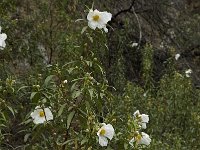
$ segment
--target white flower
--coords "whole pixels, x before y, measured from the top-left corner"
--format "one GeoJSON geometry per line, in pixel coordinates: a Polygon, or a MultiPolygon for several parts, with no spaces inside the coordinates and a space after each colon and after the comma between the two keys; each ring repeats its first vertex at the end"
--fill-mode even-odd
{"type": "Polygon", "coordinates": [[[97,134],[99,138],[99,144],[102,146],[107,146],[108,142],[107,138],[111,140],[113,138],[114,134],[114,129],[112,125],[111,124],[107,124],[107,125],[104,123],[102,123],[103,125],[99,130],[97,133],[97,134]]]}
{"type": "Polygon", "coordinates": [[[131,47],[132,46],[133,47],[137,47],[138,45],[138,43],[132,43],[131,47]]]}
{"type": "Polygon", "coordinates": [[[147,97],[147,95],[148,91],[144,93],[143,96],[146,97],[147,97]]]}
{"type": "Polygon", "coordinates": [[[1,25],[0,28],[0,49],[3,50],[4,49],[6,45],[5,40],[7,39],[7,35],[5,33],[1,33],[1,25]]]}
{"type": "Polygon", "coordinates": [[[136,142],[137,144],[146,145],[148,146],[150,144],[151,140],[151,139],[148,134],[147,134],[143,132],[141,132],[141,134],[137,131],[134,136],[130,141],[129,143],[132,147],[133,145],[133,143],[136,142]]]}
{"type": "Polygon", "coordinates": [[[64,80],[63,83],[65,84],[69,81],[66,80],[64,80]]]}
{"type": "Polygon", "coordinates": [[[150,122],[149,121],[149,116],[145,114],[140,114],[139,110],[137,110],[134,114],[134,118],[138,119],[139,126],[140,124],[142,128],[145,129],[146,129],[146,123],[150,122]]]}
{"type": "Polygon", "coordinates": [[[36,124],[41,124],[47,121],[52,120],[53,120],[53,115],[50,109],[48,108],[41,108],[40,106],[36,106],[35,110],[31,113],[31,117],[33,118],[33,122],[36,124]]]}
{"type": "Polygon", "coordinates": [[[178,60],[180,56],[180,54],[176,54],[175,57],[176,60],[178,60]]]}
{"type": "Polygon", "coordinates": [[[105,32],[108,32],[108,29],[106,27],[107,22],[111,20],[112,16],[112,14],[105,11],[103,12],[98,11],[97,9],[93,11],[92,9],[91,9],[88,14],[87,16],[88,24],[89,27],[94,30],[97,28],[102,29],[104,29],[105,32]]]}
{"type": "Polygon", "coordinates": [[[147,134],[143,132],[141,132],[142,136],[142,139],[137,143],[140,144],[149,145],[151,141],[151,139],[148,134],[147,134]]]}
{"type": "Polygon", "coordinates": [[[186,77],[190,77],[190,74],[193,72],[191,71],[193,70],[189,69],[185,71],[186,77]]]}

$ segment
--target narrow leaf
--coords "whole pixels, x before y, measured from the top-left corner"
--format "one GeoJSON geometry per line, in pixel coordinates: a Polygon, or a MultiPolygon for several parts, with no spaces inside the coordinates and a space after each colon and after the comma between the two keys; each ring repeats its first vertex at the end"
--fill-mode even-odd
{"type": "Polygon", "coordinates": [[[60,114],[62,114],[64,109],[67,104],[66,102],[65,104],[63,104],[60,108],[58,112],[58,116],[57,114],[58,117],[62,115],[60,114]]]}
{"type": "Polygon", "coordinates": [[[27,133],[24,137],[24,142],[27,142],[28,139],[31,134],[32,133],[27,133]]]}
{"type": "Polygon", "coordinates": [[[80,96],[81,92],[82,91],[74,91],[72,94],[72,98],[74,98],[74,99],[80,96]]]}
{"type": "Polygon", "coordinates": [[[86,30],[88,27],[89,26],[85,26],[85,28],[84,26],[81,32],[82,35],[86,30]]]}
{"type": "Polygon", "coordinates": [[[38,92],[32,92],[30,98],[32,100],[38,92]]]}
{"type": "Polygon", "coordinates": [[[91,99],[93,98],[93,91],[94,93],[93,89],[90,89],[88,90],[90,95],[91,99]]]}
{"type": "Polygon", "coordinates": [[[52,79],[55,75],[49,75],[45,80],[44,82],[44,86],[47,86],[52,79]]]}
{"type": "Polygon", "coordinates": [[[15,115],[15,113],[12,107],[8,106],[7,107],[11,112],[14,117],[15,115]]]}
{"type": "Polygon", "coordinates": [[[73,111],[68,115],[67,122],[67,129],[69,129],[71,122],[75,114],[75,111],[73,111]]]}

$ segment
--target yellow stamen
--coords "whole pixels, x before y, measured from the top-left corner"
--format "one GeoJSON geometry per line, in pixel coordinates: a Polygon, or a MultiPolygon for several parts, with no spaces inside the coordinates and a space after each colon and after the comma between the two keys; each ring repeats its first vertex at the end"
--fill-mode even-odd
{"type": "Polygon", "coordinates": [[[100,134],[102,136],[104,136],[106,132],[106,130],[105,129],[101,129],[100,134]]]}
{"type": "Polygon", "coordinates": [[[96,21],[98,21],[100,19],[99,15],[95,15],[94,17],[93,15],[93,20],[96,21]]]}
{"type": "Polygon", "coordinates": [[[45,115],[44,111],[40,111],[39,113],[40,117],[44,117],[45,115]]]}
{"type": "Polygon", "coordinates": [[[138,143],[141,139],[142,137],[139,133],[135,138],[138,143]]]}
{"type": "Polygon", "coordinates": [[[139,113],[136,113],[136,114],[137,119],[140,115],[139,113]]]}
{"type": "Polygon", "coordinates": [[[138,121],[141,122],[142,122],[142,117],[140,116],[138,116],[138,121]]]}

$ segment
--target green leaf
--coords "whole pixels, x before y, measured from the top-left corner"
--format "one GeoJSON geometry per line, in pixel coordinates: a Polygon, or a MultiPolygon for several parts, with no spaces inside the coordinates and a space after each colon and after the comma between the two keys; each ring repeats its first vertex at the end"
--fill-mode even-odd
{"type": "Polygon", "coordinates": [[[50,75],[45,79],[44,84],[44,86],[48,86],[49,83],[55,75],[50,75]]]}
{"type": "Polygon", "coordinates": [[[78,109],[83,115],[87,116],[87,113],[82,110],[79,108],[78,109]]]}
{"type": "Polygon", "coordinates": [[[104,93],[100,93],[101,100],[104,96],[106,95],[104,93]]]}
{"type": "Polygon", "coordinates": [[[29,120],[24,121],[21,123],[20,124],[20,125],[25,124],[25,125],[33,121],[32,119],[27,119],[29,120]]]}
{"type": "Polygon", "coordinates": [[[84,138],[81,142],[81,145],[86,144],[84,143],[88,142],[88,139],[84,138]]]}
{"type": "Polygon", "coordinates": [[[77,85],[76,87],[77,82],[75,82],[71,87],[71,91],[72,91],[76,89],[77,89],[77,85]]]}
{"type": "Polygon", "coordinates": [[[90,36],[88,36],[88,37],[91,42],[92,44],[93,42],[93,38],[90,36]]]}
{"type": "Polygon", "coordinates": [[[81,32],[82,35],[86,30],[88,27],[89,26],[85,26],[85,28],[84,26],[81,32]]]}
{"type": "Polygon", "coordinates": [[[27,142],[28,139],[31,134],[32,133],[27,133],[24,137],[24,142],[27,142]]]}
{"type": "Polygon", "coordinates": [[[32,92],[30,98],[32,100],[38,92],[32,92]]]}
{"type": "Polygon", "coordinates": [[[91,107],[89,102],[87,100],[85,103],[88,110],[91,108],[89,107],[91,107]]]}
{"type": "Polygon", "coordinates": [[[97,67],[98,66],[100,70],[102,75],[104,74],[103,68],[99,65],[97,63],[97,67]]]}
{"type": "Polygon", "coordinates": [[[59,109],[57,117],[61,116],[61,114],[62,114],[64,109],[67,104],[66,102],[65,104],[61,105],[60,109],[59,109]]]}
{"type": "Polygon", "coordinates": [[[88,66],[91,67],[92,67],[92,62],[90,61],[85,61],[88,66]]]}
{"type": "Polygon", "coordinates": [[[7,125],[1,124],[0,124],[0,127],[5,127],[6,129],[7,125]]]}
{"type": "Polygon", "coordinates": [[[39,99],[40,96],[38,92],[32,92],[30,97],[30,101],[31,99],[33,103],[37,103],[39,99]]]}
{"type": "Polygon", "coordinates": [[[11,112],[13,116],[15,116],[15,112],[12,107],[8,106],[7,107],[11,112]]]}
{"type": "Polygon", "coordinates": [[[69,74],[73,73],[71,72],[76,68],[70,68],[67,70],[69,74]]]}
{"type": "Polygon", "coordinates": [[[62,146],[67,144],[73,141],[75,139],[72,139],[68,140],[64,142],[61,144],[62,146]]]}
{"type": "Polygon", "coordinates": [[[106,150],[113,150],[109,145],[106,150]]]}
{"type": "Polygon", "coordinates": [[[67,122],[67,129],[69,129],[71,122],[75,114],[75,111],[73,111],[68,115],[67,122]]]}
{"type": "Polygon", "coordinates": [[[94,90],[92,89],[90,89],[88,90],[90,95],[91,99],[93,98],[93,94],[94,90]]]}
{"type": "Polygon", "coordinates": [[[28,88],[31,86],[24,86],[20,87],[17,91],[18,92],[23,89],[28,88]]]}
{"type": "Polygon", "coordinates": [[[128,144],[126,143],[124,143],[124,149],[127,150],[128,148],[128,144]]]}
{"type": "Polygon", "coordinates": [[[68,111],[70,111],[75,107],[71,106],[69,108],[68,106],[68,111]]]}
{"type": "Polygon", "coordinates": [[[79,97],[82,92],[78,90],[79,91],[74,91],[72,94],[72,98],[74,99],[78,97],[79,97]]]}
{"type": "Polygon", "coordinates": [[[69,62],[62,66],[62,68],[66,67],[67,65],[72,64],[78,61],[72,61],[70,62],[69,62]]]}
{"type": "Polygon", "coordinates": [[[3,112],[0,113],[1,115],[0,120],[7,121],[7,120],[3,112]]]}

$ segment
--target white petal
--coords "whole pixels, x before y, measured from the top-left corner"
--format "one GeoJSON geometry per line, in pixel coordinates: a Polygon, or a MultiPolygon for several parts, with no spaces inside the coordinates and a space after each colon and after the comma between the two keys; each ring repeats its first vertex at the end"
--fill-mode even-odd
{"type": "Polygon", "coordinates": [[[133,115],[135,116],[133,117],[138,117],[136,116],[141,114],[140,113],[138,109],[137,111],[135,111],[133,115]]]}
{"type": "Polygon", "coordinates": [[[33,122],[36,124],[41,124],[45,122],[46,121],[45,117],[38,117],[38,116],[34,118],[33,122]]]}
{"type": "Polygon", "coordinates": [[[39,109],[43,109],[39,106],[37,106],[36,105],[35,110],[39,109]]]}
{"type": "Polygon", "coordinates": [[[189,69],[184,72],[187,74],[192,73],[192,71],[193,70],[189,69]]]}
{"type": "Polygon", "coordinates": [[[189,74],[185,74],[187,75],[185,76],[189,78],[191,76],[189,74]]]}
{"type": "Polygon", "coordinates": [[[99,129],[97,133],[98,136],[100,136],[101,129],[99,129]]]}
{"type": "Polygon", "coordinates": [[[97,28],[98,24],[97,22],[93,21],[89,21],[88,24],[89,27],[94,30],[97,28]]]}
{"type": "Polygon", "coordinates": [[[190,77],[190,74],[193,72],[191,71],[193,70],[189,69],[185,71],[186,77],[190,77]]]}
{"type": "Polygon", "coordinates": [[[100,136],[100,133],[102,129],[105,129],[103,128],[107,125],[105,123],[101,123],[102,125],[102,127],[98,130],[97,135],[100,136]]]}
{"type": "Polygon", "coordinates": [[[143,132],[141,133],[142,135],[142,139],[137,143],[140,144],[149,145],[151,141],[151,138],[150,140],[149,135],[143,132]]]}
{"type": "Polygon", "coordinates": [[[4,47],[5,49],[6,45],[5,40],[4,42],[3,40],[2,47],[4,47]]]}
{"type": "Polygon", "coordinates": [[[105,126],[107,124],[105,123],[101,123],[102,126],[105,126]]]}
{"type": "Polygon", "coordinates": [[[142,129],[146,129],[146,123],[142,123],[142,129]]]}
{"type": "Polygon", "coordinates": [[[100,12],[101,16],[102,21],[103,19],[104,24],[108,24],[106,23],[111,20],[112,16],[112,14],[105,11],[106,12],[100,12]]]}
{"type": "Polygon", "coordinates": [[[91,9],[88,14],[87,17],[88,22],[89,21],[93,20],[94,11],[91,9]]]}
{"type": "Polygon", "coordinates": [[[99,15],[100,13],[100,11],[99,11],[96,9],[93,11],[95,15],[99,15]]]}
{"type": "Polygon", "coordinates": [[[1,46],[4,48],[6,47],[6,45],[5,41],[3,41],[1,46]]]}
{"type": "Polygon", "coordinates": [[[5,33],[1,33],[3,34],[0,34],[0,40],[6,40],[7,39],[7,35],[5,33]]]}
{"type": "Polygon", "coordinates": [[[99,136],[99,144],[102,146],[107,146],[108,142],[107,138],[103,136],[99,136]]]}
{"type": "Polygon", "coordinates": [[[130,145],[133,146],[133,144],[135,141],[135,139],[133,137],[129,142],[130,145]]]}
{"type": "Polygon", "coordinates": [[[39,112],[44,110],[42,109],[41,108],[37,106],[33,112],[32,111],[31,116],[34,120],[36,117],[39,117],[39,112]]]}
{"type": "Polygon", "coordinates": [[[4,49],[6,45],[5,41],[1,41],[0,39],[0,49],[3,50],[4,49]]]}
{"type": "Polygon", "coordinates": [[[63,82],[65,85],[68,81],[69,80],[64,80],[63,82]]]}
{"type": "Polygon", "coordinates": [[[138,43],[132,43],[132,45],[130,46],[134,47],[138,46],[138,43]]]}
{"type": "Polygon", "coordinates": [[[1,34],[2,27],[0,25],[0,32],[1,34]]]}
{"type": "Polygon", "coordinates": [[[175,57],[176,60],[178,60],[180,56],[180,54],[176,54],[175,57]]]}
{"type": "Polygon", "coordinates": [[[103,28],[106,33],[108,33],[108,28],[107,30],[106,26],[103,28]]]}
{"type": "Polygon", "coordinates": [[[149,116],[145,114],[142,114],[141,116],[142,122],[147,123],[149,122],[149,116]]]}
{"type": "Polygon", "coordinates": [[[45,108],[44,110],[46,118],[47,121],[52,120],[53,120],[53,115],[49,108],[45,108]]]}
{"type": "Polygon", "coordinates": [[[104,126],[104,128],[106,132],[105,131],[105,136],[111,140],[113,138],[114,134],[114,129],[112,125],[110,124],[108,124],[104,126]]]}
{"type": "Polygon", "coordinates": [[[107,26],[106,25],[102,20],[103,19],[99,19],[98,23],[97,21],[97,27],[100,29],[102,29],[107,26]]]}

